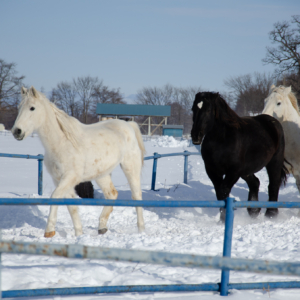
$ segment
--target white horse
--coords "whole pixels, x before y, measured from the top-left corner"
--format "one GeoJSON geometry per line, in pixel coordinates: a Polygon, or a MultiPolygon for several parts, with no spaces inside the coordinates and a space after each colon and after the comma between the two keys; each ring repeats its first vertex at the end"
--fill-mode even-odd
{"type": "Polygon", "coordinates": [[[285,138],[285,159],[292,165],[286,164],[286,166],[290,173],[292,173],[296,181],[296,185],[300,193],[300,118],[299,109],[296,98],[290,87],[286,87],[282,86],[276,87],[273,84],[270,89],[269,94],[265,101],[264,109],[262,113],[267,114],[274,117],[279,120],[283,127],[285,138]]]}
{"type": "MultiPolygon", "coordinates": [[[[83,124],[59,109],[32,86],[29,90],[21,87],[22,101],[19,106],[19,113],[12,130],[14,137],[21,141],[30,135],[33,131],[37,132],[45,149],[44,161],[47,169],[51,175],[56,187],[50,198],[76,198],[74,187],[81,182],[89,181],[94,179],[102,190],[106,199],[117,199],[118,194],[111,180],[111,173],[116,166],[120,164],[122,169],[125,174],[130,186],[133,200],[142,200],[142,196],[140,180],[141,172],[145,150],[141,134],[137,123],[118,120],[111,120],[89,125],[83,124]]],[[[58,206],[51,206],[44,237],[53,237],[55,233],[55,228],[58,206]]],[[[82,227],[77,206],[67,206],[72,219],[76,236],[82,235],[82,227]]],[[[104,234],[107,230],[107,222],[110,214],[113,210],[113,206],[104,206],[99,221],[98,234],[104,234]]],[[[141,207],[136,207],[138,232],[144,232],[143,211],[141,207]]]]}

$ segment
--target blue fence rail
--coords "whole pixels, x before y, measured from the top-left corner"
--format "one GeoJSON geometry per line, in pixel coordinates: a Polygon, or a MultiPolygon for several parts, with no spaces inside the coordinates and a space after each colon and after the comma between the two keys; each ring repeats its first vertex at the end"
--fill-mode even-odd
{"type": "Polygon", "coordinates": [[[0,253],[17,253],[41,255],[51,255],[75,258],[106,259],[111,260],[159,264],[173,266],[218,269],[222,270],[220,283],[213,283],[186,285],[163,285],[129,286],[116,286],[69,288],[3,291],[2,298],[17,297],[26,297],[56,295],[69,295],[103,293],[134,292],[202,291],[219,291],[222,296],[227,296],[230,289],[243,289],[300,288],[300,281],[280,282],[234,283],[229,283],[230,270],[283,275],[293,275],[300,276],[300,262],[275,262],[258,260],[238,259],[231,258],[231,250],[233,230],[234,210],[241,207],[294,208],[300,208],[300,202],[267,202],[247,201],[237,202],[232,198],[228,198],[224,201],[172,201],[146,200],[142,201],[126,200],[84,199],[22,199],[0,198],[0,205],[85,205],[157,207],[205,207],[226,208],[224,239],[223,248],[223,257],[216,257],[160,252],[92,247],[88,247],[81,245],[64,245],[29,243],[0,242],[0,253]]]}
{"type": "MultiPolygon", "coordinates": [[[[187,151],[185,151],[180,153],[162,154],[154,153],[154,155],[152,156],[144,157],[144,160],[148,160],[153,159],[153,166],[152,175],[151,190],[155,190],[156,177],[157,169],[157,162],[158,158],[174,156],[184,156],[184,183],[187,184],[188,164],[188,156],[193,155],[200,155],[199,151],[194,153],[187,151]]],[[[16,158],[31,159],[37,159],[38,161],[38,194],[41,195],[43,194],[43,164],[44,156],[40,154],[36,156],[30,155],[10,154],[4,153],[0,153],[0,157],[16,158]]]]}
{"type": "Polygon", "coordinates": [[[41,195],[43,194],[43,164],[44,156],[40,154],[36,156],[30,155],[11,154],[4,153],[0,153],[0,157],[15,158],[30,159],[34,159],[38,160],[38,194],[41,195]]]}
{"type": "Polygon", "coordinates": [[[184,183],[187,184],[188,164],[188,156],[193,155],[202,155],[198,152],[193,152],[185,151],[183,152],[177,153],[163,154],[159,154],[155,152],[153,156],[144,157],[144,161],[147,160],[153,159],[152,181],[151,184],[151,190],[155,190],[156,177],[157,169],[157,161],[158,159],[163,157],[180,156],[184,156],[184,183]]]}

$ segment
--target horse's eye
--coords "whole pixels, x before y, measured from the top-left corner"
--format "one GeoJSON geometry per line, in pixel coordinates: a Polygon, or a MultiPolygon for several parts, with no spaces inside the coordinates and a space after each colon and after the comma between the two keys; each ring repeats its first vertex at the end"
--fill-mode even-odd
{"type": "Polygon", "coordinates": [[[35,107],[31,107],[30,110],[33,111],[35,110],[35,107]]]}
{"type": "Polygon", "coordinates": [[[277,106],[280,106],[281,104],[281,102],[277,103],[277,106]]]}

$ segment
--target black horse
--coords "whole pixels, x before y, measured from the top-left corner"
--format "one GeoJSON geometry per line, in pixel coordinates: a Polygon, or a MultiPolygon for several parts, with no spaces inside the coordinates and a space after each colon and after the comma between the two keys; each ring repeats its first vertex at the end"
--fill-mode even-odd
{"type": "MultiPolygon", "coordinates": [[[[283,129],[280,123],[274,118],[268,115],[260,115],[253,117],[239,117],[227,104],[218,93],[206,92],[201,92],[196,95],[192,109],[193,113],[193,127],[191,133],[192,140],[195,145],[199,145],[202,141],[201,152],[204,161],[206,171],[214,186],[218,200],[223,200],[228,197],[233,186],[241,176],[248,184],[249,190],[248,200],[258,201],[259,179],[253,174],[259,171],[265,166],[269,177],[269,201],[277,201],[280,185],[286,182],[288,172],[284,165],[284,150],[285,146],[283,129]]],[[[266,211],[265,216],[270,217],[275,217],[278,213],[278,209],[270,208],[266,211]]],[[[259,213],[261,208],[248,208],[248,212],[251,217],[256,217],[259,213]]],[[[225,221],[225,209],[220,209],[221,213],[220,220],[225,221]]]]}

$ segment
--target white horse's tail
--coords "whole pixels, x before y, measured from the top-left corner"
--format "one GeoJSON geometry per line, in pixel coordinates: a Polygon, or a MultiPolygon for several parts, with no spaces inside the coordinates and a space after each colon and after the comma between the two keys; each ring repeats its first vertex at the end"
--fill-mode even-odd
{"type": "Polygon", "coordinates": [[[141,152],[141,156],[142,164],[143,165],[144,160],[144,156],[146,152],[143,141],[141,133],[139,127],[137,123],[133,121],[129,121],[131,122],[128,122],[134,130],[135,131],[135,135],[138,142],[139,147],[141,152]]]}

